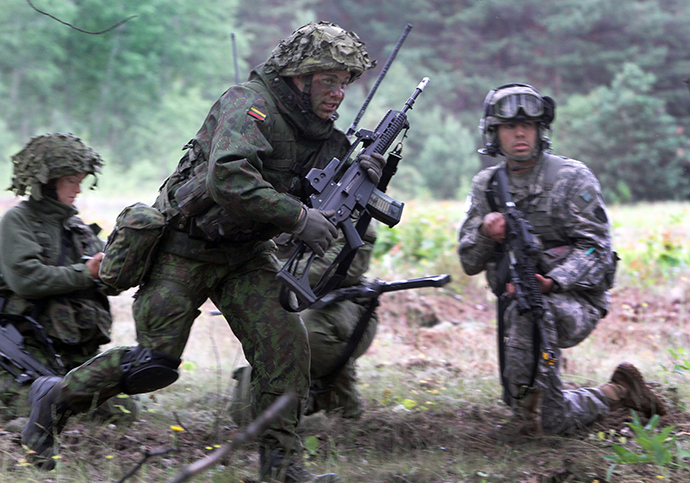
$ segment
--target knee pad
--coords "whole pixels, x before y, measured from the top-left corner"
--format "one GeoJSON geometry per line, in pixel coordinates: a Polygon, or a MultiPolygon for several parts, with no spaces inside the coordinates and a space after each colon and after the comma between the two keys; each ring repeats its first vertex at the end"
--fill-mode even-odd
{"type": "Polygon", "coordinates": [[[177,369],[181,362],[180,358],[173,357],[161,352],[144,348],[140,346],[136,346],[124,354],[121,361],[121,368],[123,372],[119,383],[124,394],[137,394],[149,392],[166,387],[176,381],[179,376],[177,369]]]}

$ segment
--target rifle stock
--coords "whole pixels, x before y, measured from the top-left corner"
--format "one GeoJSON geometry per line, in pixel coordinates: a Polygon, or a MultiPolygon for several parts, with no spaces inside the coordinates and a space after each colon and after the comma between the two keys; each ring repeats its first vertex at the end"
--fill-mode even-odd
{"type": "MultiPolygon", "coordinates": [[[[302,261],[308,250],[305,242],[300,242],[295,251],[276,276],[284,285],[281,291],[280,301],[285,309],[294,312],[303,310],[338,286],[344,277],[356,250],[363,245],[362,236],[366,230],[372,217],[392,227],[400,221],[403,204],[383,194],[393,173],[388,170],[376,186],[360,163],[361,156],[377,153],[383,155],[402,132],[410,127],[406,112],[412,108],[415,101],[430,81],[425,76],[401,110],[389,110],[374,131],[360,129],[356,134],[356,141],[343,159],[333,158],[324,169],[310,169],[306,177],[308,186],[311,191],[308,202],[314,208],[323,212],[334,211],[330,221],[343,231],[347,243],[313,288],[308,279],[309,269],[315,257],[313,252],[302,265],[302,261]],[[293,293],[296,298],[296,306],[293,299],[293,293]],[[370,206],[370,200],[375,204],[370,206]]],[[[389,157],[386,164],[391,158],[400,155],[395,150],[389,157]]]]}

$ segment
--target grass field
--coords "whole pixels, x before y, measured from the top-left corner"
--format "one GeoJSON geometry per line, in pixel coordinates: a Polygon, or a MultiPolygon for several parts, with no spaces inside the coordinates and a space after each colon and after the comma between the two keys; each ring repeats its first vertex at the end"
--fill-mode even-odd
{"type": "MultiPolygon", "coordinates": [[[[456,233],[462,219],[462,203],[408,202],[402,223],[393,230],[379,230],[379,246],[386,246],[371,268],[370,275],[386,280],[450,272],[454,282],[442,290],[428,289],[387,294],[381,298],[379,334],[370,350],[358,362],[358,371],[367,409],[361,420],[349,421],[318,414],[304,418],[302,437],[307,444],[304,465],[312,471],[335,471],[345,482],[400,483],[485,482],[593,482],[690,481],[690,425],[685,411],[690,395],[690,267],[690,203],[666,203],[611,207],[614,243],[621,258],[611,312],[585,342],[564,352],[562,373],[568,388],[605,383],[619,362],[634,362],[672,410],[651,428],[637,427],[630,414],[624,413],[569,437],[549,437],[513,445],[493,443],[484,433],[510,416],[501,401],[497,365],[494,302],[482,278],[462,275],[454,250],[456,233]],[[628,452],[616,453],[616,444],[628,452]],[[660,430],[673,426],[667,435],[660,430]]],[[[210,315],[213,306],[207,304],[195,325],[185,353],[180,381],[162,391],[140,396],[141,418],[129,427],[93,423],[82,417],[71,420],[61,439],[62,454],[57,469],[47,474],[26,464],[17,433],[5,427],[0,434],[0,482],[118,482],[149,452],[175,447],[179,450],[150,457],[127,482],[169,482],[188,464],[201,459],[232,437],[236,428],[227,413],[233,387],[232,370],[245,363],[241,348],[221,317],[210,315]]],[[[252,443],[225,458],[193,481],[255,482],[258,462],[252,443]]],[[[113,345],[134,343],[130,290],[112,300],[115,319],[113,345]]],[[[120,208],[136,199],[97,205],[88,198],[89,209],[81,208],[84,220],[100,222],[107,234],[120,208]]]]}

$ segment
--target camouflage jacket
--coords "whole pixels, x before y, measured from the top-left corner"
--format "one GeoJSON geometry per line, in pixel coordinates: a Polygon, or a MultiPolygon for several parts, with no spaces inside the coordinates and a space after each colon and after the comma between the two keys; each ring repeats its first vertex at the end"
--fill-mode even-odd
{"type": "Polygon", "coordinates": [[[183,158],[174,174],[167,180],[156,203],[158,208],[175,221],[182,218],[182,222],[172,226],[181,231],[189,231],[189,222],[209,241],[224,240],[242,243],[264,241],[294,228],[303,207],[302,178],[312,166],[324,165],[333,157],[346,153],[350,143],[343,133],[335,128],[333,122],[320,119],[302,106],[298,94],[270,67],[261,65],[253,71],[248,82],[229,88],[212,107],[204,123],[192,142],[194,149],[183,158]]]}
{"type": "Polygon", "coordinates": [[[104,242],[76,215],[78,210],[45,196],[40,202],[31,197],[7,211],[0,221],[0,272],[2,276],[0,292],[5,299],[4,312],[34,316],[38,315],[38,321],[45,329],[48,336],[64,344],[86,347],[92,352],[100,345],[109,342],[112,322],[107,295],[107,288],[93,279],[81,257],[93,255],[103,250],[104,242]]]}
{"type": "MultiPolygon", "coordinates": [[[[508,171],[509,186],[516,206],[530,223],[543,248],[538,263],[539,272],[555,281],[554,292],[578,292],[599,309],[603,316],[608,311],[609,297],[607,290],[612,285],[617,257],[612,249],[609,221],[597,178],[582,162],[566,158],[543,154],[532,170],[518,184],[515,176],[508,171]]],[[[483,170],[474,177],[468,203],[467,216],[460,229],[458,251],[463,268],[467,274],[474,275],[486,269],[488,282],[494,289],[505,281],[497,281],[496,263],[502,247],[481,234],[480,229],[485,215],[492,211],[488,190],[489,184],[495,170],[506,165],[505,161],[483,170]]]]}

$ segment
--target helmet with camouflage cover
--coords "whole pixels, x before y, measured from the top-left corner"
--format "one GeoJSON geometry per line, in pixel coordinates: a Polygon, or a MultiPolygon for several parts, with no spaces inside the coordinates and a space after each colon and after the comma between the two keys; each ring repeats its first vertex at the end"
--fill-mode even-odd
{"type": "Polygon", "coordinates": [[[12,156],[13,169],[12,184],[9,190],[22,197],[30,187],[32,196],[37,199],[41,199],[42,195],[41,185],[45,185],[51,180],[77,174],[96,174],[101,172],[103,161],[98,153],[86,145],[77,137],[70,133],[51,133],[33,137],[21,151],[12,156]]]}
{"type": "Polygon", "coordinates": [[[479,150],[479,152],[493,157],[502,152],[498,138],[496,127],[501,124],[514,123],[529,121],[537,122],[539,129],[539,137],[536,152],[515,161],[525,161],[542,151],[547,151],[551,145],[548,136],[550,129],[550,125],[555,116],[555,102],[550,96],[542,96],[532,85],[517,83],[511,83],[492,89],[485,98],[483,107],[484,113],[479,125],[479,129],[483,137],[485,148],[479,150]]]}
{"type": "Polygon", "coordinates": [[[332,70],[348,70],[351,74],[350,83],[359,78],[364,71],[375,66],[377,62],[370,60],[364,45],[355,32],[348,32],[337,25],[329,22],[322,21],[317,23],[312,22],[294,31],[288,38],[281,40],[266,63],[274,66],[277,72],[282,76],[290,77],[305,75],[332,70]]]}

